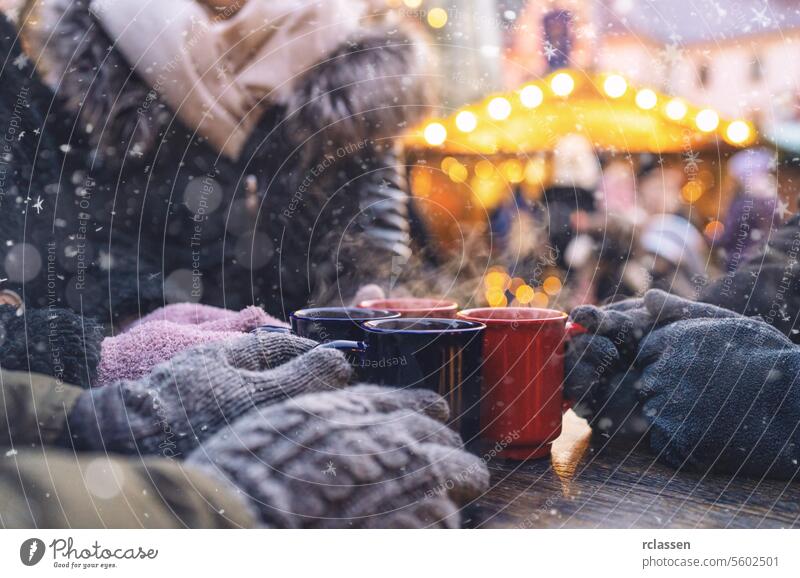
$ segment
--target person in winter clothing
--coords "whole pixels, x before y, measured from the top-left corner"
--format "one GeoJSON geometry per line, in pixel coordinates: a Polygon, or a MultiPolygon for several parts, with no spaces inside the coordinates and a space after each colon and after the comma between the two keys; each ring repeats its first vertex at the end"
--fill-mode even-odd
{"type": "Polygon", "coordinates": [[[642,441],[661,461],[673,467],[746,476],[794,479],[800,472],[800,387],[796,378],[800,369],[800,350],[774,328],[758,320],[745,318],[731,311],[711,305],[690,301],[653,289],[641,299],[628,300],[603,308],[585,306],[574,309],[570,317],[588,331],[570,340],[566,355],[567,375],[565,393],[578,414],[589,419],[593,428],[616,438],[642,441]]]}
{"type": "MultiPolygon", "coordinates": [[[[125,292],[97,315],[119,319],[136,316],[156,303],[192,300],[236,309],[257,303],[279,318],[313,300],[318,303],[345,298],[364,280],[388,280],[393,256],[408,256],[407,196],[394,158],[394,138],[426,112],[421,43],[389,13],[369,1],[296,4],[258,0],[227,4],[219,10],[194,0],[168,2],[123,0],[110,6],[100,0],[29,1],[20,29],[26,49],[54,94],[52,122],[66,139],[56,150],[66,151],[66,160],[83,166],[61,184],[63,198],[80,200],[78,209],[68,202],[59,205],[59,211],[83,214],[90,262],[104,264],[112,283],[126,275],[125,292]]],[[[97,304],[81,288],[70,292],[82,297],[85,313],[97,304]]]]}
{"type": "MultiPolygon", "coordinates": [[[[345,390],[303,395],[254,410],[215,434],[189,454],[185,461],[153,456],[129,457],[104,453],[74,453],[52,446],[59,442],[85,392],[47,377],[0,371],[0,448],[10,448],[0,466],[0,527],[220,528],[225,527],[458,527],[461,522],[459,509],[480,496],[488,487],[488,472],[482,460],[463,451],[457,435],[445,425],[449,409],[444,399],[428,390],[398,390],[374,386],[357,386],[345,390]]],[[[286,393],[300,393],[296,387],[286,393]]]]}
{"type": "Polygon", "coordinates": [[[567,135],[557,143],[553,155],[553,184],[544,191],[541,202],[546,213],[550,240],[559,255],[559,265],[563,268],[567,268],[565,257],[568,246],[575,235],[575,227],[576,215],[582,213],[592,213],[595,209],[595,190],[599,183],[601,174],[600,165],[592,145],[581,135],[567,135]]]}
{"type": "Polygon", "coordinates": [[[800,216],[796,215],[783,225],[775,230],[772,235],[747,255],[743,255],[729,266],[727,272],[704,287],[699,297],[701,301],[729,309],[746,316],[757,316],[787,335],[794,343],[800,343],[800,328],[798,324],[800,313],[800,268],[797,263],[800,252],[800,216]]]}
{"type": "Polygon", "coordinates": [[[48,376],[24,372],[0,371],[0,451],[5,457],[0,462],[0,528],[210,528],[255,527],[256,519],[252,510],[234,491],[220,491],[218,480],[176,461],[160,457],[142,457],[130,458],[99,453],[76,453],[54,446],[62,435],[70,410],[83,393],[82,389],[48,376]]]}
{"type": "Polygon", "coordinates": [[[733,156],[728,163],[728,169],[737,186],[736,195],[727,210],[724,222],[724,232],[719,241],[719,246],[724,252],[724,257],[728,271],[736,269],[740,262],[747,259],[754,248],[759,246],[762,240],[770,236],[774,228],[779,227],[781,216],[775,211],[778,207],[777,184],[774,173],[775,155],[766,149],[746,149],[733,156]]]}

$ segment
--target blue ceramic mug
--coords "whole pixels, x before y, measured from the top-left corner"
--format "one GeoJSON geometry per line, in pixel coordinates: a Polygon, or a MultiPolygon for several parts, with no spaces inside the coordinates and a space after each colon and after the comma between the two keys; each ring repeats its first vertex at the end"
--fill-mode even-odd
{"type": "Polygon", "coordinates": [[[422,388],[437,392],[448,401],[450,408],[450,426],[460,433],[466,444],[478,439],[479,432],[481,384],[482,348],[485,325],[478,322],[440,318],[401,318],[366,321],[363,325],[363,338],[359,340],[337,340],[322,345],[344,351],[356,368],[359,378],[367,382],[404,388],[422,388]]]}
{"type": "Polygon", "coordinates": [[[255,332],[261,331],[290,333],[322,343],[338,340],[362,340],[364,334],[363,323],[367,321],[398,318],[401,314],[385,310],[364,309],[353,307],[320,307],[304,309],[293,312],[290,316],[291,329],[281,326],[267,325],[256,328],[255,332]]]}

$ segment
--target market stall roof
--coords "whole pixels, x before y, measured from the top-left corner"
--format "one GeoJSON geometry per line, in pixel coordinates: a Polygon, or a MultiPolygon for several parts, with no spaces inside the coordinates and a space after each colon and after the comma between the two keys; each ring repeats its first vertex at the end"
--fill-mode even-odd
{"type": "Polygon", "coordinates": [[[446,118],[430,120],[412,132],[405,141],[408,149],[436,149],[449,154],[523,154],[552,150],[561,137],[570,134],[582,134],[600,150],[640,153],[646,152],[659,154],[682,153],[706,149],[751,146],[757,138],[755,127],[749,121],[722,119],[714,109],[697,107],[678,97],[672,97],[648,88],[634,88],[620,75],[611,73],[595,74],[574,70],[562,70],[508,93],[490,95],[480,102],[463,107],[446,118]]]}

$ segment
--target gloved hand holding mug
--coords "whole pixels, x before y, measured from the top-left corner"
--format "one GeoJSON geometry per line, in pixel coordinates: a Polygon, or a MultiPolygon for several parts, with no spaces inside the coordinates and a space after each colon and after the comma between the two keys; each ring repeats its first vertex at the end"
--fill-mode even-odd
{"type": "Polygon", "coordinates": [[[667,326],[681,320],[741,317],[734,312],[711,305],[695,302],[654,289],[647,292],[643,298],[629,299],[602,307],[588,305],[575,308],[569,318],[586,329],[585,333],[574,337],[567,342],[565,353],[565,395],[578,415],[591,420],[593,426],[607,425],[609,420],[619,426],[621,417],[627,414],[634,400],[628,395],[630,389],[620,386],[620,382],[636,380],[637,376],[634,364],[642,340],[656,328],[667,326]]]}
{"type": "Polygon", "coordinates": [[[210,343],[192,348],[156,366],[150,374],[136,380],[125,380],[84,392],[79,398],[68,417],[68,428],[61,443],[79,450],[99,450],[122,453],[161,454],[173,457],[186,454],[219,429],[252,409],[311,392],[322,392],[347,386],[353,371],[343,354],[335,350],[318,348],[316,342],[286,334],[261,333],[245,335],[232,341],[210,343]]]}
{"type": "Polygon", "coordinates": [[[638,403],[637,410],[648,425],[647,438],[650,448],[659,460],[675,468],[688,467],[697,471],[786,479],[794,479],[800,471],[800,349],[778,330],[760,320],[741,317],[732,317],[725,319],[696,319],[677,322],[653,331],[642,343],[636,364],[642,378],[635,386],[638,403]]]}
{"type": "Polygon", "coordinates": [[[459,436],[445,424],[449,414],[447,402],[439,395],[423,388],[402,390],[362,384],[336,392],[310,394],[254,411],[217,433],[189,456],[187,464],[230,481],[250,500],[264,526],[274,528],[381,527],[459,527],[460,509],[488,490],[489,474],[484,462],[463,450],[459,436]]]}

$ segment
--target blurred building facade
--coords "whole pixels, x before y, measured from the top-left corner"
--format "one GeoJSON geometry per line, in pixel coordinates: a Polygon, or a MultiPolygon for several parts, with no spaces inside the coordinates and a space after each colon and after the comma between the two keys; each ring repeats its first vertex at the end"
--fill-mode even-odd
{"type": "Polygon", "coordinates": [[[682,96],[696,104],[713,107],[727,117],[751,119],[763,124],[797,116],[800,87],[800,2],[793,0],[564,0],[412,0],[423,13],[435,6],[449,11],[453,16],[447,26],[431,32],[447,47],[443,65],[467,75],[475,68],[458,45],[465,43],[465,49],[482,55],[480,67],[483,71],[502,70],[500,86],[496,74],[483,72],[482,94],[454,89],[453,103],[468,92],[473,99],[493,90],[514,88],[529,78],[537,78],[559,66],[621,73],[637,84],[682,96]]]}

